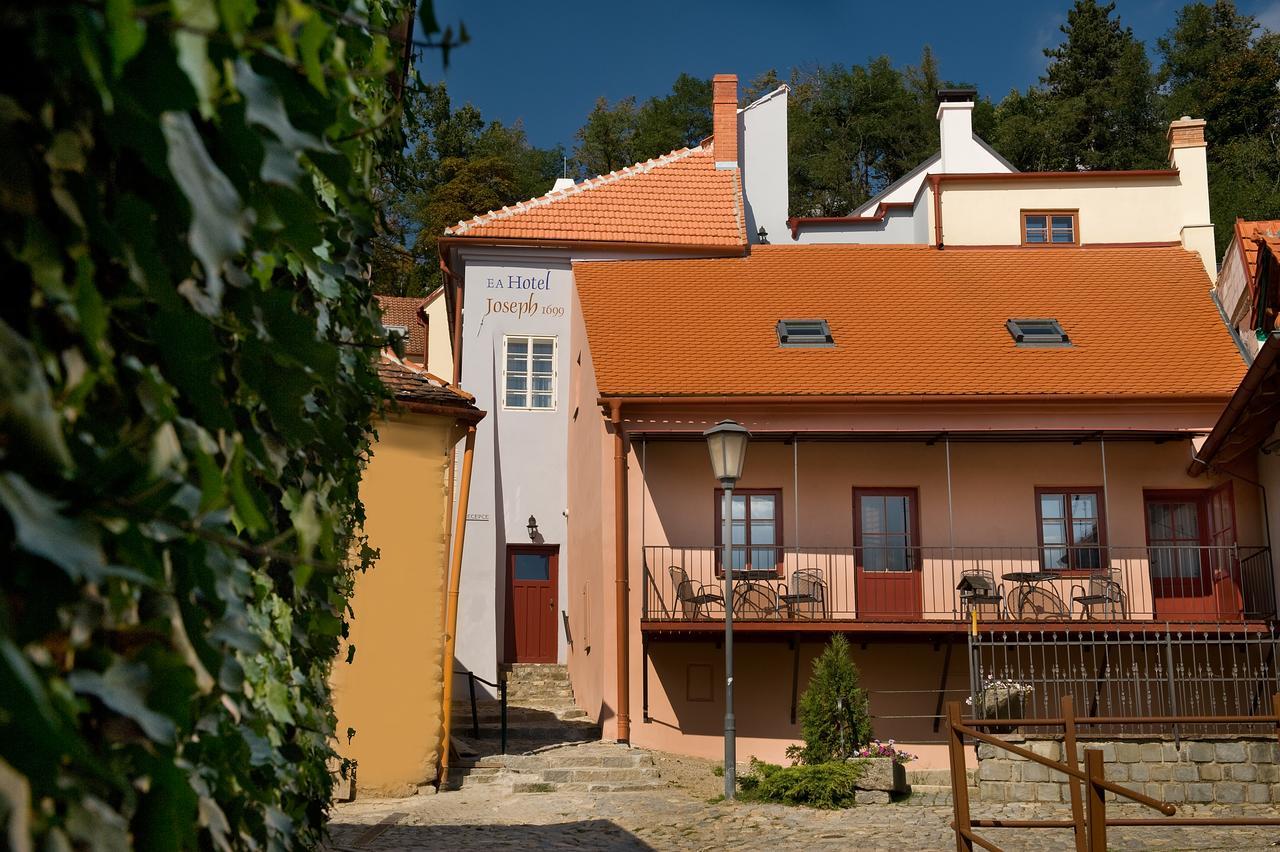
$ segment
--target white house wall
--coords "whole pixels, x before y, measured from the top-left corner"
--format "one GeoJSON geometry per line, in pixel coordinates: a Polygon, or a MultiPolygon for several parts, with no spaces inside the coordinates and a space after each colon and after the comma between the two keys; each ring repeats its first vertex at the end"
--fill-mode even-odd
{"type": "Polygon", "coordinates": [[[788,160],[787,87],[782,87],[739,111],[739,146],[741,161],[745,214],[748,238],[755,243],[760,227],[764,227],[770,242],[781,243],[787,231],[789,196],[788,160]]]}

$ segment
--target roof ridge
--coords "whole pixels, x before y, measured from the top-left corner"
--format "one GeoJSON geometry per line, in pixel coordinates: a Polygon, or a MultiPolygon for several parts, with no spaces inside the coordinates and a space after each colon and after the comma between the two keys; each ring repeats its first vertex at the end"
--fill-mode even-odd
{"type": "Polygon", "coordinates": [[[600,187],[612,185],[632,175],[646,174],[659,167],[708,151],[702,144],[697,146],[680,148],[659,156],[635,163],[605,175],[599,175],[563,189],[550,191],[542,195],[475,216],[468,220],[460,220],[456,225],[445,228],[445,233],[451,235],[461,235],[469,228],[508,218],[524,211],[547,205],[600,187]]]}

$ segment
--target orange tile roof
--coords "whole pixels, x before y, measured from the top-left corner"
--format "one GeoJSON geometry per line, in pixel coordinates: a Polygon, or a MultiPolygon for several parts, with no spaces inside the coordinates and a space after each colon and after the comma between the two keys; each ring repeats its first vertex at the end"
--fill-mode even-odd
{"type": "Polygon", "coordinates": [[[574,270],[600,393],[607,396],[830,395],[1231,395],[1244,372],[1243,363],[1209,295],[1209,281],[1198,256],[1179,247],[1051,249],[937,249],[927,246],[757,246],[744,258],[574,263],[574,270]],[[1011,318],[1057,318],[1073,341],[1071,348],[1016,348],[1004,324],[1011,318]],[[779,349],[774,323],[787,319],[827,319],[836,345],[826,349],[779,349]]]}
{"type": "Polygon", "coordinates": [[[382,318],[384,325],[404,326],[409,330],[405,346],[405,355],[422,356],[425,351],[424,328],[417,315],[418,308],[432,300],[430,297],[406,297],[378,295],[377,298],[383,314],[382,318]]]}
{"type": "Polygon", "coordinates": [[[473,397],[437,379],[414,365],[403,362],[388,351],[384,351],[377,364],[379,376],[383,383],[400,403],[422,403],[455,408],[465,411],[477,411],[473,397]]]}
{"type": "Polygon", "coordinates": [[[1243,256],[1247,278],[1248,287],[1252,292],[1255,279],[1258,249],[1256,239],[1263,239],[1280,255],[1280,220],[1271,220],[1249,221],[1237,219],[1235,225],[1236,237],[1243,256]]]}
{"type": "Polygon", "coordinates": [[[446,235],[469,237],[650,243],[705,246],[746,246],[746,237],[738,169],[716,169],[712,148],[700,146],[681,150],[514,205],[480,215],[446,229],[446,235]]]}

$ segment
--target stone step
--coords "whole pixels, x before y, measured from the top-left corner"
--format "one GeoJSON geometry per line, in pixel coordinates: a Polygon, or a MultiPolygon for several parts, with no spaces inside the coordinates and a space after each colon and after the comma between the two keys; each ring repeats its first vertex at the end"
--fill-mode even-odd
{"type": "MultiPolygon", "coordinates": [[[[543,783],[540,787],[552,787],[554,792],[606,793],[631,792],[665,789],[666,785],[659,780],[643,782],[615,783],[574,782],[554,784],[543,783]]],[[[518,788],[512,792],[522,792],[518,788]]]]}
{"type": "MultiPolygon", "coordinates": [[[[519,721],[548,721],[552,719],[571,721],[586,718],[586,712],[574,706],[564,707],[543,707],[509,706],[506,711],[509,724],[519,721]]],[[[480,724],[499,723],[502,717],[501,708],[496,706],[477,707],[476,718],[480,724]]],[[[460,724],[470,725],[472,718],[470,706],[461,706],[454,705],[452,717],[455,727],[460,724]]]]}
{"type": "Polygon", "coordinates": [[[567,664],[537,663],[513,663],[505,667],[510,676],[546,675],[555,674],[566,677],[568,676],[567,664]]]}
{"type": "Polygon", "coordinates": [[[604,783],[608,784],[631,783],[658,779],[660,776],[656,767],[603,768],[599,767],[585,767],[583,768],[550,768],[542,770],[539,779],[553,783],[604,783]]]}

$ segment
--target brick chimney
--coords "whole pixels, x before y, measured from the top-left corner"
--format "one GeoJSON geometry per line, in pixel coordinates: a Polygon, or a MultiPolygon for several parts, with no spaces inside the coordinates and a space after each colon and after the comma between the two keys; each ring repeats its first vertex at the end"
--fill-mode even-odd
{"type": "Polygon", "coordinates": [[[716,169],[738,168],[739,164],[737,108],[738,110],[737,76],[732,74],[718,74],[713,77],[713,145],[716,169]]]}
{"type": "Polygon", "coordinates": [[[1184,247],[1200,254],[1210,281],[1216,278],[1216,254],[1213,229],[1210,216],[1205,130],[1206,120],[1184,116],[1170,124],[1167,134],[1170,166],[1178,171],[1181,190],[1181,241],[1184,247]]]}

